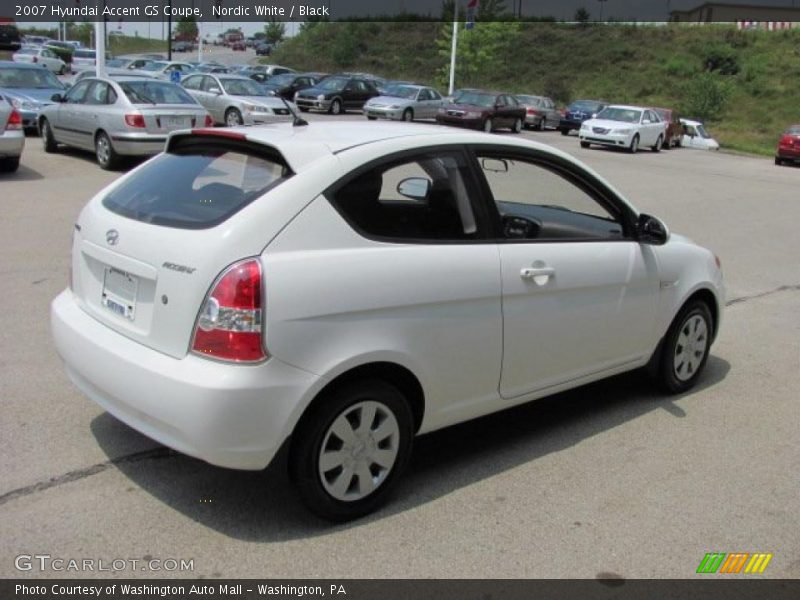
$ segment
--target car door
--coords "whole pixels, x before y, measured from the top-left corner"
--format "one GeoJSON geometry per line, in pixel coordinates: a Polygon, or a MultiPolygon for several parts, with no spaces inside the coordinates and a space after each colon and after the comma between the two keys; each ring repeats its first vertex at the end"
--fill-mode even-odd
{"type": "Polygon", "coordinates": [[[646,361],[655,346],[653,326],[659,291],[658,265],[652,248],[633,240],[629,210],[591,176],[565,161],[555,162],[529,150],[476,148],[478,170],[482,175],[491,213],[496,217],[503,295],[503,367],[499,386],[501,397],[511,399],[534,393],[544,393],[566,383],[626,369],[646,361]]]}
{"type": "MultiPolygon", "coordinates": [[[[431,403],[426,404],[426,421],[454,421],[477,412],[489,412],[497,394],[502,348],[502,318],[500,300],[500,266],[497,245],[491,242],[477,194],[476,176],[462,146],[446,148],[422,149],[376,160],[371,166],[334,186],[312,213],[323,210],[344,219],[351,233],[334,266],[324,252],[308,252],[306,246],[296,259],[282,251],[280,238],[272,254],[283,258],[267,265],[275,286],[295,285],[303,279],[295,276],[298,268],[321,275],[308,290],[343,289],[369,281],[370,294],[355,294],[355,304],[341,296],[316,303],[321,319],[353,323],[346,335],[331,344],[363,346],[357,338],[379,341],[383,338],[393,340],[388,347],[384,342],[381,349],[412,357],[431,403]]],[[[287,316],[276,321],[281,323],[276,339],[291,339],[304,330],[302,317],[287,316]]],[[[363,158],[343,157],[343,172],[361,167],[363,158]]],[[[316,235],[303,214],[289,226],[316,235]]],[[[338,225],[324,228],[342,240],[338,225]]],[[[295,307],[281,304],[275,311],[296,311],[295,307]]],[[[313,311],[306,311],[306,317],[316,318],[313,311]]],[[[320,248],[328,247],[322,238],[320,248]]]]}
{"type": "Polygon", "coordinates": [[[62,103],[59,103],[57,110],[53,113],[48,114],[53,134],[57,141],[66,144],[80,147],[84,146],[85,132],[81,131],[77,126],[82,110],[84,99],[93,80],[87,79],[79,82],[67,92],[62,103]]]}
{"type": "Polygon", "coordinates": [[[429,100],[425,103],[427,104],[426,117],[432,119],[436,117],[439,108],[443,106],[444,102],[440,94],[435,90],[429,88],[427,89],[429,100]]]}
{"type": "Polygon", "coordinates": [[[221,87],[217,80],[213,77],[208,75],[203,75],[198,100],[208,110],[215,122],[220,123],[224,121],[224,111],[221,100],[221,87]],[[202,102],[199,98],[202,97],[202,102]],[[220,93],[214,90],[218,90],[220,93]]]}
{"type": "Polygon", "coordinates": [[[560,114],[557,110],[555,104],[553,100],[549,98],[545,98],[544,101],[545,105],[546,123],[548,126],[557,127],[560,121],[560,114]]]}
{"type": "MultiPolygon", "coordinates": [[[[102,121],[107,118],[109,91],[110,89],[107,83],[95,79],[89,87],[80,108],[77,112],[75,119],[75,126],[89,135],[81,135],[81,143],[84,148],[94,149],[94,134],[101,125],[102,121]]],[[[108,133],[113,136],[114,131],[109,131],[106,127],[108,133]]]]}
{"type": "Polygon", "coordinates": [[[642,136],[641,145],[654,146],[660,134],[662,136],[664,127],[663,123],[655,112],[647,109],[643,114],[642,121],[644,130],[647,134],[642,136]]]}
{"type": "Polygon", "coordinates": [[[49,70],[53,72],[58,72],[61,67],[61,62],[55,54],[50,50],[45,48],[41,50],[40,57],[40,61],[44,63],[45,67],[49,70]]]}

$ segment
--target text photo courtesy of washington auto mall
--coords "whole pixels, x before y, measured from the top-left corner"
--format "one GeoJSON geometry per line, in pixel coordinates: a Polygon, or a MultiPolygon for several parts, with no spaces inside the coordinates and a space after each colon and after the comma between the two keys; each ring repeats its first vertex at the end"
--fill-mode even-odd
{"type": "Polygon", "coordinates": [[[385,0],[7,0],[0,7],[0,348],[0,598],[261,597],[438,598],[796,598],[800,593],[800,406],[800,4],[790,0],[385,0]]]}

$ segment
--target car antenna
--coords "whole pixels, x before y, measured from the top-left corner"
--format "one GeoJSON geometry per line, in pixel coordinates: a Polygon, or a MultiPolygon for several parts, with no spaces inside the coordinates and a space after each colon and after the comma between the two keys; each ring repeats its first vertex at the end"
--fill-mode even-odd
{"type": "Polygon", "coordinates": [[[282,101],[293,117],[293,127],[303,126],[307,126],[309,123],[297,115],[288,102],[281,94],[278,94],[282,101]]]}

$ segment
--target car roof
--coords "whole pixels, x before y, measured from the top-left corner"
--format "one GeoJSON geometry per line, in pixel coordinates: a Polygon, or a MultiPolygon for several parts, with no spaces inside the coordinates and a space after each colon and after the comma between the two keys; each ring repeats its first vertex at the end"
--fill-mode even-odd
{"type": "MultiPolygon", "coordinates": [[[[234,132],[244,134],[249,141],[273,147],[281,153],[295,172],[302,172],[312,163],[325,156],[335,155],[366,145],[383,143],[402,138],[409,140],[426,140],[433,144],[487,143],[487,134],[429,124],[381,123],[348,121],[311,123],[305,126],[293,126],[290,122],[273,123],[262,125],[221,130],[207,130],[209,135],[227,136],[234,132]]],[[[524,140],[524,145],[537,147],[552,154],[574,160],[562,151],[530,140],[524,140]]],[[[495,143],[516,143],[497,140],[495,135],[495,143]]],[[[177,136],[188,134],[184,131],[173,134],[177,136]]],[[[200,134],[206,130],[194,130],[200,134]]]]}
{"type": "Polygon", "coordinates": [[[33,69],[41,69],[45,68],[40,64],[36,63],[21,63],[10,61],[0,61],[0,68],[10,68],[33,69]]]}

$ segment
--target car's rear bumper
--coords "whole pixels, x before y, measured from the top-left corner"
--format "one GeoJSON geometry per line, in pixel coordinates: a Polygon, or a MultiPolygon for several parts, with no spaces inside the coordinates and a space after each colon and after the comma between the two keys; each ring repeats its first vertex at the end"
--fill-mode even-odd
{"type": "Polygon", "coordinates": [[[21,156],[25,143],[25,138],[24,131],[20,130],[10,130],[0,134],[0,158],[12,158],[21,156]]]}
{"type": "Polygon", "coordinates": [[[800,162],[800,147],[791,147],[779,146],[776,153],[777,158],[784,160],[791,161],[800,162]]]}
{"type": "Polygon", "coordinates": [[[583,121],[577,120],[570,120],[561,118],[559,122],[558,129],[570,131],[575,130],[579,130],[581,126],[583,121]]]}
{"type": "Polygon", "coordinates": [[[71,291],[66,289],[53,302],[51,308],[51,325],[57,351],[64,360],[68,376],[82,392],[120,420],[149,437],[178,451],[219,466],[256,471],[267,466],[290,433],[306,395],[318,377],[273,358],[254,366],[224,364],[190,354],[181,359],[175,359],[131,340],[100,323],[81,309],[71,291]]]}
{"type": "Polygon", "coordinates": [[[163,151],[168,136],[161,134],[131,133],[118,133],[110,135],[114,149],[119,154],[129,156],[151,156],[159,153],[163,151]]]}

